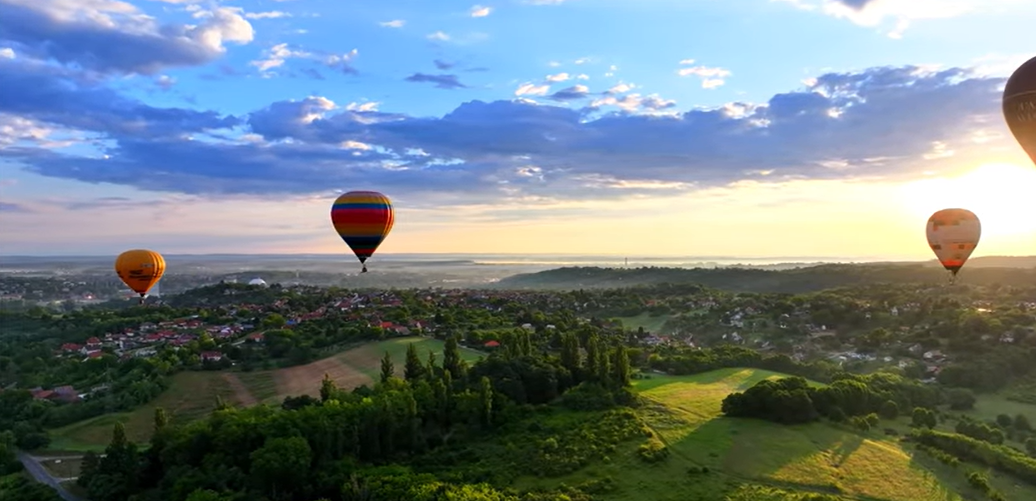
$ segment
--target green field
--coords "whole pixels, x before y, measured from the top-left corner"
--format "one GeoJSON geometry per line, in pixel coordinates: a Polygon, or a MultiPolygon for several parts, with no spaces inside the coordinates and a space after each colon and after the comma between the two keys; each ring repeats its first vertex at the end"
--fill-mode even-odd
{"type": "MultiPolygon", "coordinates": [[[[840,495],[848,499],[902,501],[942,501],[985,498],[965,484],[964,473],[970,467],[948,468],[913,450],[882,434],[884,423],[874,432],[863,434],[825,423],[786,426],[759,420],[723,418],[720,411],[722,399],[732,391],[741,391],[764,379],[782,377],[779,373],[750,369],[726,369],[693,376],[656,376],[635,382],[636,389],[650,403],[638,410],[639,416],[671,450],[670,458],[660,464],[646,464],[637,457],[633,447],[610,458],[610,462],[594,464],[570,476],[559,479],[524,478],[519,483],[520,488],[553,487],[563,483],[574,486],[596,479],[611,478],[617,487],[616,491],[596,495],[603,500],[643,499],[653,501],[701,500],[754,499],[763,497],[745,485],[774,487],[786,490],[840,495]],[[709,474],[688,475],[689,467],[708,467],[709,474]]],[[[1008,478],[990,475],[992,484],[1012,500],[1036,500],[1036,491],[1008,478]]]]}
{"type": "Polygon", "coordinates": [[[653,334],[662,334],[662,326],[672,317],[669,315],[652,316],[647,313],[643,313],[633,317],[617,317],[622,322],[624,327],[631,329],[636,329],[643,327],[644,330],[653,334]]]}
{"type": "MultiPolygon", "coordinates": [[[[407,337],[366,344],[306,365],[270,371],[246,372],[183,372],[173,376],[170,387],[152,402],[131,412],[104,415],[50,431],[52,439],[50,450],[74,451],[101,450],[109,443],[114,423],[123,422],[130,440],[141,442],[149,440],[153,426],[153,417],[156,407],[164,408],[173,423],[184,423],[206,416],[215,408],[217,396],[234,405],[247,406],[263,403],[278,404],[287,396],[304,394],[317,395],[324,374],[328,374],[343,388],[350,388],[364,384],[372,384],[380,373],[380,360],[387,350],[393,359],[397,376],[402,377],[406,349],[409,343],[416,343],[422,361],[427,360],[428,352],[433,352],[441,364],[444,341],[417,337],[407,337]]],[[[485,355],[481,352],[461,348],[461,357],[472,362],[485,355]]]]}

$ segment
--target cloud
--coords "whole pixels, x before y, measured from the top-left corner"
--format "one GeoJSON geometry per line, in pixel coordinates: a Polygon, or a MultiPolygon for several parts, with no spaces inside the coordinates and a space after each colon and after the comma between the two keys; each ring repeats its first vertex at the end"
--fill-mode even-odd
{"type": "Polygon", "coordinates": [[[560,90],[550,95],[550,99],[557,101],[566,101],[582,99],[589,95],[589,88],[586,86],[577,84],[573,86],[560,90]]]}
{"type": "Polygon", "coordinates": [[[405,24],[405,20],[401,20],[397,19],[398,20],[393,20],[379,23],[379,25],[383,27],[394,28],[402,28],[405,24]]]}
{"type": "MultiPolygon", "coordinates": [[[[442,117],[417,117],[377,110],[371,103],[340,106],[320,96],[277,102],[243,117],[227,117],[214,112],[152,107],[94,83],[78,81],[54,68],[0,59],[0,111],[54,129],[76,129],[95,135],[96,146],[64,151],[26,144],[0,149],[2,158],[39,175],[200,196],[248,195],[261,197],[326,195],[342,188],[383,189],[416,206],[502,202],[534,205],[553,200],[606,199],[669,193],[733,183],[812,179],[893,178],[1005,159],[1019,159],[1021,154],[1006,133],[1000,114],[1001,77],[983,77],[961,68],[877,67],[858,72],[821,74],[802,88],[772,96],[766,103],[732,103],[713,109],[678,110],[674,102],[656,96],[604,95],[583,109],[527,101],[468,101],[442,117]],[[618,106],[619,112],[603,113],[603,106],[618,106]]],[[[557,92],[550,97],[590,97],[585,85],[557,92]]]]}
{"type": "Polygon", "coordinates": [[[998,4],[1004,5],[1021,4],[1023,0],[845,0],[781,0],[803,10],[819,12],[832,17],[846,19],[858,25],[868,27],[880,27],[889,37],[900,38],[913,21],[925,19],[952,18],[982,8],[988,8],[998,4]]]}
{"type": "Polygon", "coordinates": [[[32,211],[23,205],[15,203],[0,202],[0,212],[13,213],[31,213],[32,211]]]}
{"type": "Polygon", "coordinates": [[[161,25],[132,5],[118,0],[56,0],[45,2],[30,0],[0,0],[0,40],[13,43],[17,51],[35,58],[52,58],[67,65],[73,63],[87,69],[103,72],[154,74],[168,67],[201,65],[217,59],[226,52],[225,43],[245,44],[253,41],[253,28],[237,8],[221,7],[210,10],[197,10],[192,14],[199,22],[193,25],[169,24],[161,25]]]}
{"type": "Polygon", "coordinates": [[[442,70],[448,70],[454,67],[456,63],[449,62],[437,59],[436,58],[433,62],[437,69],[442,70]]]}
{"type": "Polygon", "coordinates": [[[245,17],[249,19],[271,19],[280,18],[291,17],[293,16],[289,13],[281,11],[270,11],[266,12],[246,13],[245,17]]]}
{"type": "Polygon", "coordinates": [[[548,75],[545,79],[549,82],[562,82],[570,79],[569,73],[560,73],[552,75],[548,75]]]}
{"type": "Polygon", "coordinates": [[[475,18],[488,16],[491,12],[492,9],[489,7],[478,5],[474,5],[470,10],[470,16],[475,18]]]}
{"type": "Polygon", "coordinates": [[[446,41],[450,40],[450,36],[442,31],[436,31],[426,36],[427,39],[435,41],[446,41]]]}
{"type": "Polygon", "coordinates": [[[238,123],[237,119],[209,111],[201,112],[177,108],[156,108],[123,96],[97,82],[82,79],[66,70],[32,62],[20,62],[16,60],[0,60],[0,102],[0,112],[68,129],[100,132],[121,137],[150,138],[168,136],[180,136],[231,127],[238,123]]]}
{"type": "Polygon", "coordinates": [[[534,96],[545,96],[549,91],[550,85],[538,85],[534,83],[528,82],[519,86],[514,93],[515,96],[521,96],[525,95],[534,96]]]}
{"type": "MultiPolygon", "coordinates": [[[[733,74],[729,70],[717,67],[697,66],[690,66],[692,67],[681,68],[677,70],[677,74],[681,76],[698,76],[701,80],[702,88],[709,89],[717,88],[725,84],[725,79],[733,74]]],[[[680,62],[681,65],[689,65],[695,62],[693,59],[685,59],[680,62]]]]}
{"type": "Polygon", "coordinates": [[[434,83],[435,87],[445,89],[466,88],[467,86],[461,83],[458,79],[456,75],[446,74],[433,75],[421,73],[415,73],[404,79],[409,82],[415,82],[420,83],[424,82],[429,83],[434,83]]]}
{"type": "Polygon", "coordinates": [[[0,58],[12,59],[16,57],[14,50],[8,47],[3,47],[5,48],[0,48],[0,58]]]}
{"type": "Polygon", "coordinates": [[[288,59],[303,59],[316,61],[329,68],[348,74],[356,74],[357,72],[351,63],[358,54],[358,50],[354,49],[347,54],[318,54],[298,49],[291,49],[287,43],[280,43],[263,52],[263,58],[248,63],[255,67],[266,76],[272,76],[271,70],[282,67],[288,59]]]}

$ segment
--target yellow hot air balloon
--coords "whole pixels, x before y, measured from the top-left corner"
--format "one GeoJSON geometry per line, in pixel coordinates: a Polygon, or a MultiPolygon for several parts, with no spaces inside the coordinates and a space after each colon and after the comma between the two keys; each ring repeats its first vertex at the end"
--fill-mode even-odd
{"type": "Polygon", "coordinates": [[[981,223],[977,216],[969,210],[963,209],[945,209],[936,212],[929,218],[926,231],[929,245],[943,266],[952,273],[951,280],[955,279],[958,273],[967,261],[979,242],[981,234],[981,223]]]}
{"type": "Polygon", "coordinates": [[[122,281],[131,289],[140,295],[140,304],[143,304],[146,294],[163,276],[166,266],[164,259],[158,252],[144,249],[135,249],[124,252],[118,256],[115,262],[115,270],[122,281]]]}

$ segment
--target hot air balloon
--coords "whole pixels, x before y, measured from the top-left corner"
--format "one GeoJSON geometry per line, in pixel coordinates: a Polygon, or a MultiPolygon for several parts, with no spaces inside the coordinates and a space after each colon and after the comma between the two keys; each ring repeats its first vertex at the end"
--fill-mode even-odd
{"type": "Polygon", "coordinates": [[[963,209],[945,209],[935,212],[929,219],[927,225],[927,239],[930,246],[942,265],[953,274],[950,281],[954,280],[978,244],[981,233],[981,225],[977,216],[969,210],[963,209]]]}
{"type": "Polygon", "coordinates": [[[352,250],[363,266],[362,273],[368,272],[365,263],[373,254],[391,230],[394,223],[394,213],[390,200],[383,194],[372,191],[351,191],[342,195],[335,200],[331,210],[331,219],[336,232],[352,250]]]}
{"type": "Polygon", "coordinates": [[[1015,138],[1032,160],[1036,164],[1036,56],[1021,65],[1009,78],[1004,89],[1002,105],[1005,118],[1008,126],[1015,138]]]}
{"type": "Polygon", "coordinates": [[[146,294],[163,276],[166,266],[164,259],[161,254],[154,251],[143,249],[135,249],[124,252],[118,256],[115,262],[115,270],[122,281],[131,289],[140,295],[140,304],[143,304],[146,294]]]}

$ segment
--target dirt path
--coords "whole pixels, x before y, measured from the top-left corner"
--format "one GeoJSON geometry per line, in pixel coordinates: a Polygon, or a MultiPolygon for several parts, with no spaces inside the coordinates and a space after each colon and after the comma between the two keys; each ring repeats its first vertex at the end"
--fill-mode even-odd
{"type": "Polygon", "coordinates": [[[246,387],[234,373],[224,372],[223,376],[224,379],[233,391],[238,404],[244,407],[248,407],[256,405],[260,402],[252,395],[246,387]]]}

